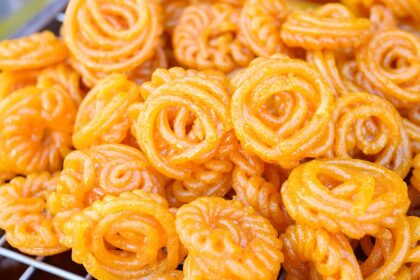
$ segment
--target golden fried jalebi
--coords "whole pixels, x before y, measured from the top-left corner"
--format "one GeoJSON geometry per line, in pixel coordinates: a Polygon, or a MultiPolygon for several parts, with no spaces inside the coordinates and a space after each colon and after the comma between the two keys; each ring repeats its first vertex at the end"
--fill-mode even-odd
{"type": "Polygon", "coordinates": [[[73,234],[72,259],[77,262],[83,264],[88,272],[98,279],[154,279],[153,276],[174,270],[183,256],[179,254],[180,243],[175,228],[175,218],[168,208],[166,200],[158,195],[138,190],[122,193],[117,197],[108,195],[101,201],[97,201],[92,205],[73,217],[72,222],[74,230],[73,234]]]}
{"type": "Polygon", "coordinates": [[[411,167],[411,154],[410,143],[406,132],[403,126],[402,119],[396,109],[386,100],[381,97],[362,92],[357,93],[351,93],[338,99],[336,105],[333,115],[335,126],[335,141],[332,153],[332,157],[345,158],[357,158],[375,162],[388,168],[396,172],[403,178],[407,175],[411,167]]]}
{"type": "Polygon", "coordinates": [[[67,8],[63,25],[63,36],[74,60],[73,64],[88,81],[95,81],[89,76],[95,72],[111,73],[115,72],[122,73],[135,69],[154,56],[155,49],[159,43],[159,37],[163,30],[158,0],[133,0],[116,2],[108,0],[104,1],[92,0],[71,0],[67,8]]]}
{"type": "Polygon", "coordinates": [[[236,135],[247,152],[257,155],[267,162],[276,163],[287,169],[297,166],[299,161],[307,157],[315,157],[325,154],[332,144],[333,140],[332,110],[333,104],[333,95],[317,70],[307,63],[302,61],[281,56],[277,56],[269,59],[259,58],[253,61],[248,68],[236,75],[232,81],[234,93],[232,97],[231,116],[236,135]]]}
{"type": "Polygon", "coordinates": [[[352,159],[332,159],[330,160],[315,160],[301,165],[293,170],[281,190],[283,202],[289,214],[296,222],[316,228],[323,228],[333,233],[342,232],[352,238],[359,239],[365,235],[379,236],[383,235],[386,227],[393,226],[400,217],[406,213],[410,203],[407,194],[407,187],[403,180],[394,172],[376,164],[365,161],[352,159]]]}
{"type": "Polygon", "coordinates": [[[301,47],[310,50],[335,49],[350,47],[355,47],[361,44],[369,34],[370,23],[369,20],[362,18],[356,18],[345,6],[335,3],[323,5],[312,13],[299,10],[293,11],[282,26],[281,33],[282,40],[290,47],[301,47]]]}
{"type": "Polygon", "coordinates": [[[40,33],[36,33],[30,36],[22,38],[9,40],[4,40],[0,42],[0,70],[24,70],[41,68],[47,66],[63,61],[68,58],[68,52],[65,44],[61,41],[50,31],[45,31],[40,33]]]}
{"type": "Polygon", "coordinates": [[[258,214],[250,207],[246,207],[238,201],[231,201],[215,197],[202,197],[180,208],[177,213],[176,228],[181,241],[188,249],[189,254],[184,264],[184,272],[186,279],[276,279],[283,257],[280,251],[282,247],[281,241],[277,237],[277,233],[268,220],[258,214]]]}
{"type": "Polygon", "coordinates": [[[160,69],[153,74],[151,82],[145,83],[142,87],[142,96],[146,98],[138,116],[134,121],[133,133],[136,137],[141,148],[153,166],[160,172],[169,177],[180,180],[187,180],[193,178],[193,172],[215,157],[224,135],[232,129],[229,117],[229,96],[226,89],[227,85],[218,80],[214,76],[210,77],[203,73],[190,70],[186,71],[180,68],[172,68],[168,70],[160,69]]]}
{"type": "Polygon", "coordinates": [[[303,225],[292,225],[287,228],[285,233],[281,235],[281,239],[284,245],[283,249],[284,257],[284,267],[287,273],[285,279],[363,279],[361,273],[357,260],[348,241],[345,236],[341,233],[332,234],[322,229],[313,228],[303,225]]]}
{"type": "Polygon", "coordinates": [[[0,155],[0,170],[5,170],[19,174],[27,174],[31,172],[48,171],[56,171],[61,169],[63,159],[71,150],[71,136],[74,120],[76,113],[76,107],[69,93],[59,84],[51,84],[49,87],[42,89],[32,86],[26,87],[14,92],[0,101],[0,149],[2,152],[0,155]]]}
{"type": "Polygon", "coordinates": [[[175,57],[181,64],[194,69],[213,69],[225,72],[229,72],[238,66],[245,66],[254,58],[254,54],[245,45],[239,31],[239,23],[240,9],[228,4],[216,3],[212,4],[206,3],[192,5],[185,9],[179,22],[174,31],[173,40],[173,44],[175,57]]]}
{"type": "Polygon", "coordinates": [[[365,279],[371,280],[390,279],[394,276],[398,279],[418,279],[418,277],[411,278],[409,269],[410,263],[418,264],[419,260],[418,253],[420,249],[418,245],[420,224],[417,217],[401,217],[394,227],[390,228],[388,236],[376,238],[373,244],[369,236],[365,236],[360,242],[363,252],[367,255],[367,259],[360,265],[362,273],[365,279]],[[400,277],[404,275],[409,277],[400,277]],[[410,249],[411,245],[414,247],[410,249]]]}
{"type": "Polygon", "coordinates": [[[85,149],[95,145],[109,143],[120,143],[125,139],[130,128],[130,123],[127,110],[131,104],[139,100],[140,92],[140,88],[133,82],[129,81],[125,75],[119,74],[112,74],[99,82],[95,87],[91,89],[82,103],[78,111],[74,128],[74,133],[72,137],[74,146],[78,149],[85,149]]]}
{"type": "Polygon", "coordinates": [[[371,93],[375,93],[384,97],[391,101],[397,107],[412,107],[420,102],[420,40],[408,32],[396,29],[377,32],[366,42],[361,47],[356,50],[356,54],[357,64],[364,77],[369,82],[369,86],[374,90],[365,89],[371,93]]]}
{"type": "Polygon", "coordinates": [[[37,80],[37,87],[42,89],[50,87],[54,84],[60,84],[69,94],[76,105],[79,106],[84,96],[80,86],[80,75],[68,65],[66,63],[63,63],[43,69],[40,73],[37,80]]]}
{"type": "Polygon", "coordinates": [[[166,182],[165,178],[151,167],[144,155],[137,149],[127,146],[119,144],[105,144],[96,146],[84,151],[74,151],[67,156],[64,162],[64,168],[60,177],[56,192],[49,197],[48,205],[51,212],[55,215],[54,222],[60,234],[60,241],[70,247],[71,243],[67,229],[68,217],[90,205],[95,201],[103,198],[106,194],[118,195],[119,193],[138,189],[165,195],[164,187],[166,182]]]}
{"type": "Polygon", "coordinates": [[[251,206],[258,212],[269,220],[278,232],[283,232],[292,221],[288,215],[281,198],[280,192],[280,187],[287,178],[286,172],[273,165],[265,164],[263,171],[255,174],[250,174],[245,170],[236,165],[232,176],[233,178],[233,188],[236,193],[236,199],[240,200],[243,204],[251,206]]]}
{"type": "Polygon", "coordinates": [[[411,181],[410,181],[413,187],[415,187],[419,192],[420,190],[420,154],[418,154],[414,157],[413,162],[413,169],[412,174],[411,181]]]}
{"type": "Polygon", "coordinates": [[[271,0],[267,1],[263,0],[247,0],[241,12],[240,23],[241,32],[243,32],[246,43],[255,55],[262,57],[268,57],[276,53],[287,53],[287,48],[280,39],[280,26],[287,14],[287,10],[286,3],[282,0],[271,0]]]}
{"type": "Polygon", "coordinates": [[[37,79],[39,74],[39,70],[22,70],[20,71],[4,71],[0,73],[0,100],[1,100],[13,92],[27,86],[36,85],[37,79]]]}
{"type": "Polygon", "coordinates": [[[0,227],[6,231],[6,239],[12,246],[27,254],[42,256],[57,254],[68,249],[59,242],[58,237],[53,227],[51,214],[45,210],[47,195],[56,188],[58,174],[51,175],[47,172],[41,173],[31,173],[26,178],[22,177],[16,177],[7,184],[0,186],[0,201],[1,205],[0,212],[0,227]]]}

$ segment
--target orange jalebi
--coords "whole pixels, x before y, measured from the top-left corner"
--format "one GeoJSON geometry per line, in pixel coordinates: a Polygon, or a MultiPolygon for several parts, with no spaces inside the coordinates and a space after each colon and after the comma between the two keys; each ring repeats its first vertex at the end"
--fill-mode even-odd
{"type": "Polygon", "coordinates": [[[119,74],[112,74],[103,79],[93,88],[89,92],[83,101],[78,111],[74,128],[74,133],[72,137],[73,145],[78,149],[85,149],[96,145],[110,143],[120,143],[126,138],[130,128],[130,122],[128,116],[128,107],[134,102],[139,101],[140,89],[134,82],[129,81],[125,75],[119,74]]]}
{"type": "Polygon", "coordinates": [[[370,92],[383,96],[388,99],[397,107],[412,107],[420,102],[420,40],[408,32],[396,29],[377,32],[367,41],[356,50],[356,54],[357,64],[364,77],[368,82],[370,88],[364,88],[370,92]]]}
{"type": "Polygon", "coordinates": [[[4,40],[0,42],[0,70],[25,70],[41,68],[47,66],[63,61],[68,58],[68,52],[65,44],[61,41],[50,31],[45,31],[40,33],[36,33],[30,36],[22,38],[9,40],[4,40]]]}
{"type": "Polygon", "coordinates": [[[2,152],[0,155],[0,170],[5,170],[20,174],[27,174],[31,172],[46,171],[55,171],[60,170],[64,158],[71,150],[71,136],[74,120],[76,113],[76,107],[69,93],[61,84],[50,84],[42,89],[32,86],[26,87],[14,92],[0,101],[0,149],[2,152]]]}
{"type": "Polygon", "coordinates": [[[286,279],[356,279],[363,280],[361,272],[356,258],[348,241],[345,236],[341,233],[332,234],[324,230],[298,224],[289,226],[284,234],[280,235],[283,242],[284,264],[286,272],[286,279]]]}
{"type": "Polygon", "coordinates": [[[232,82],[234,91],[232,99],[231,116],[236,135],[246,151],[257,155],[267,162],[276,163],[287,169],[297,166],[300,160],[309,157],[315,157],[325,154],[332,144],[333,140],[332,110],[333,104],[333,95],[319,73],[314,67],[302,61],[281,56],[277,56],[269,59],[258,58],[252,62],[250,66],[235,76],[232,82]]]}
{"type": "Polygon", "coordinates": [[[153,57],[156,48],[159,44],[159,37],[163,30],[160,12],[160,7],[157,0],[133,0],[116,2],[108,0],[104,1],[92,0],[71,0],[67,8],[63,25],[63,36],[73,58],[73,64],[90,83],[98,80],[95,72],[104,73],[123,73],[137,68],[153,57]]]}
{"type": "Polygon", "coordinates": [[[162,0],[162,7],[164,15],[164,24],[165,32],[169,34],[170,35],[172,35],[174,30],[178,24],[181,17],[185,9],[191,4],[191,0],[162,0]]]}
{"type": "Polygon", "coordinates": [[[411,164],[411,152],[410,143],[401,118],[397,110],[386,100],[381,97],[362,92],[357,92],[343,96],[337,100],[335,109],[333,115],[335,126],[335,142],[333,147],[331,156],[341,158],[357,158],[375,162],[384,166],[394,171],[404,178],[410,170],[411,164]]]}
{"type": "Polygon", "coordinates": [[[394,226],[400,217],[406,213],[410,203],[407,194],[407,186],[398,174],[379,165],[365,161],[352,159],[332,159],[330,160],[315,160],[301,165],[293,170],[281,190],[283,202],[289,214],[296,222],[316,228],[323,228],[333,233],[342,232],[352,238],[359,239],[365,235],[383,236],[386,227],[394,226]]]}
{"type": "Polygon", "coordinates": [[[131,192],[122,193],[117,197],[109,195],[100,201],[96,201],[93,205],[85,209],[81,213],[74,216],[71,222],[73,229],[72,259],[77,262],[83,264],[88,272],[98,279],[153,279],[160,274],[173,271],[183,257],[180,253],[180,244],[175,228],[175,218],[169,210],[166,200],[158,195],[138,190],[131,192]]]}
{"type": "Polygon", "coordinates": [[[180,208],[177,213],[176,226],[181,242],[185,245],[189,252],[188,256],[184,264],[184,275],[188,279],[276,279],[283,257],[281,253],[282,244],[277,237],[277,233],[268,220],[257,214],[251,207],[246,207],[238,201],[230,201],[215,197],[202,197],[180,208]]]}
{"type": "Polygon", "coordinates": [[[254,58],[254,54],[245,45],[239,31],[239,25],[240,9],[228,4],[216,3],[212,4],[206,3],[192,5],[185,9],[179,22],[174,31],[173,40],[174,53],[178,62],[188,67],[201,70],[206,69],[213,69],[220,70],[224,72],[230,72],[239,66],[245,66],[254,58]]]}
{"type": "Polygon", "coordinates": [[[282,26],[281,33],[281,37],[286,44],[291,47],[300,47],[311,50],[333,49],[337,49],[349,47],[355,47],[361,44],[369,34],[370,23],[369,20],[362,18],[357,18],[343,5],[335,3],[326,4],[317,9],[312,13],[299,10],[293,11],[282,26]]]}
{"type": "Polygon", "coordinates": [[[241,12],[240,21],[240,29],[244,36],[246,43],[255,55],[262,57],[268,57],[276,53],[288,53],[287,48],[280,39],[280,26],[287,14],[287,10],[286,3],[282,0],[271,0],[267,1],[261,0],[247,0],[241,12]]]}
{"type": "Polygon", "coordinates": [[[39,74],[39,70],[22,70],[18,71],[4,71],[0,73],[0,100],[1,100],[13,92],[27,86],[36,85],[39,74]]]}
{"type": "Polygon", "coordinates": [[[395,226],[391,227],[387,235],[383,237],[376,238],[374,244],[369,236],[365,236],[360,242],[361,248],[368,258],[360,264],[360,266],[363,276],[368,280],[393,279],[418,279],[418,276],[411,278],[410,266],[414,269],[413,272],[418,275],[419,271],[417,266],[416,270],[415,267],[420,260],[418,256],[420,248],[417,244],[419,239],[419,235],[420,223],[417,217],[401,217],[395,226]]]}
{"type": "Polygon", "coordinates": [[[27,254],[42,256],[57,254],[68,249],[59,242],[58,236],[53,227],[51,213],[45,210],[47,197],[56,187],[58,174],[52,175],[47,172],[41,173],[31,173],[26,178],[22,177],[17,177],[13,179],[7,184],[0,186],[0,201],[1,205],[0,212],[0,227],[6,231],[6,239],[12,246],[27,254]]]}
{"type": "Polygon", "coordinates": [[[165,195],[164,187],[166,183],[165,178],[151,167],[144,155],[137,149],[127,146],[119,144],[105,144],[96,146],[84,151],[74,151],[67,156],[64,162],[64,168],[59,179],[59,183],[56,192],[52,193],[48,201],[48,206],[50,210],[55,216],[54,223],[60,234],[60,241],[68,246],[71,246],[71,229],[68,224],[69,218],[73,214],[82,210],[97,200],[103,198],[106,194],[118,195],[119,193],[138,189],[165,195]]]}

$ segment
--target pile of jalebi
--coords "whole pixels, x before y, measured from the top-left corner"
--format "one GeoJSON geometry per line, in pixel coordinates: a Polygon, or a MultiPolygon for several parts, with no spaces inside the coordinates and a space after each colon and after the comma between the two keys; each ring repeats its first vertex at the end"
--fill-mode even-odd
{"type": "Polygon", "coordinates": [[[218,279],[270,280],[339,279],[420,279],[420,0],[346,0],[340,1],[280,0],[69,0],[60,38],[47,30],[24,38],[0,41],[0,225],[9,244],[24,253],[37,256],[48,256],[71,250],[72,260],[83,265],[95,279],[193,280],[218,279]]]}

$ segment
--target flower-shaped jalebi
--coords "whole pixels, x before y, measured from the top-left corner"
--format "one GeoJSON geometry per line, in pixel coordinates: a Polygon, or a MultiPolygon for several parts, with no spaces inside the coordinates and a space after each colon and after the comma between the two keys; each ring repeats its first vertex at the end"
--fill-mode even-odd
{"type": "Polygon", "coordinates": [[[276,279],[283,257],[280,251],[282,247],[281,242],[277,237],[277,233],[268,220],[258,214],[250,207],[246,207],[238,201],[230,201],[215,197],[203,197],[183,206],[177,211],[176,228],[181,241],[190,252],[184,264],[184,275],[188,279],[276,279]]]}
{"type": "Polygon", "coordinates": [[[410,143],[401,118],[397,110],[386,100],[381,97],[366,93],[360,92],[358,93],[351,93],[342,97],[337,100],[335,109],[333,115],[335,126],[335,142],[333,147],[331,156],[342,158],[357,158],[375,162],[395,171],[403,178],[407,175],[411,166],[411,152],[410,143]]]}
{"type": "Polygon", "coordinates": [[[411,216],[409,217],[402,217],[394,226],[389,229],[389,234],[381,238],[379,237],[375,238],[373,243],[371,236],[366,236],[360,240],[360,246],[362,250],[367,257],[360,265],[364,279],[370,280],[389,279],[419,279],[420,273],[420,267],[418,266],[420,262],[420,245],[418,245],[420,238],[420,218],[411,216]]]}
{"type": "Polygon", "coordinates": [[[104,1],[92,0],[71,0],[66,10],[63,26],[63,36],[74,60],[73,64],[88,81],[93,82],[98,80],[94,73],[111,73],[115,72],[122,73],[135,69],[154,56],[155,50],[159,43],[159,37],[163,30],[160,13],[160,8],[157,0],[133,0],[116,2],[109,0],[104,1]]]}
{"type": "Polygon", "coordinates": [[[287,53],[287,48],[281,40],[280,37],[280,26],[287,13],[286,3],[282,0],[271,0],[267,1],[263,0],[247,0],[241,12],[240,21],[240,29],[244,36],[246,43],[255,55],[263,57],[268,57],[276,53],[287,53]]]}
{"type": "Polygon", "coordinates": [[[288,46],[295,47],[301,47],[310,50],[333,49],[337,49],[349,47],[355,47],[361,44],[369,34],[370,23],[368,19],[360,18],[356,18],[344,5],[334,3],[332,4],[325,4],[313,12],[307,12],[299,10],[293,11],[282,26],[281,33],[281,37],[288,46]]]}
{"type": "Polygon", "coordinates": [[[333,105],[333,95],[317,70],[306,62],[281,56],[267,59],[261,57],[253,61],[250,66],[236,75],[232,81],[233,92],[231,110],[231,116],[236,135],[246,151],[257,155],[267,162],[276,163],[288,169],[296,166],[302,158],[319,156],[325,153],[333,143],[332,109],[333,105]]]}
{"type": "Polygon", "coordinates": [[[179,22],[174,31],[173,39],[174,53],[178,62],[188,67],[196,69],[215,69],[225,72],[229,72],[238,66],[246,66],[255,56],[244,43],[239,30],[239,25],[240,9],[228,4],[218,3],[202,3],[193,5],[185,9],[179,22]]]}
{"type": "Polygon", "coordinates": [[[333,233],[342,232],[355,239],[359,239],[365,235],[382,236],[388,226],[394,226],[399,218],[406,213],[410,202],[407,195],[407,186],[398,174],[382,166],[365,161],[352,159],[332,159],[330,160],[315,160],[301,165],[293,170],[281,190],[283,202],[289,214],[296,222],[315,228],[323,228],[333,233]]]}
{"type": "Polygon", "coordinates": [[[22,38],[9,40],[4,40],[0,42],[0,70],[24,70],[41,68],[47,66],[63,61],[68,58],[68,52],[65,44],[61,41],[50,31],[45,31],[40,33],[36,33],[30,36],[22,38]]]}
{"type": "Polygon", "coordinates": [[[71,229],[68,224],[69,218],[72,214],[80,211],[94,202],[108,194],[117,195],[123,192],[139,189],[164,195],[165,193],[164,187],[166,182],[165,178],[151,167],[144,155],[137,149],[127,146],[119,144],[106,144],[97,146],[84,151],[74,151],[67,156],[64,162],[64,168],[59,179],[59,183],[56,191],[50,195],[48,202],[48,206],[51,212],[55,214],[54,221],[56,227],[60,234],[60,239],[65,245],[71,246],[71,229]]]}
{"type": "Polygon", "coordinates": [[[37,81],[40,71],[38,70],[22,70],[18,71],[4,71],[0,73],[0,100],[1,100],[13,92],[24,87],[32,85],[36,85],[37,81]]]}
{"type": "Polygon", "coordinates": [[[236,166],[232,175],[233,183],[233,188],[236,193],[236,199],[240,200],[243,204],[251,206],[259,213],[265,217],[271,222],[278,232],[284,232],[285,228],[292,222],[287,213],[282,201],[280,193],[280,187],[287,178],[287,173],[276,166],[262,163],[264,167],[260,170],[256,169],[252,170],[252,174],[247,170],[240,167],[241,166],[236,166]]]}
{"type": "Polygon", "coordinates": [[[92,205],[73,217],[71,223],[74,229],[73,234],[72,259],[77,262],[83,264],[88,272],[98,279],[154,279],[154,275],[158,276],[166,272],[172,272],[177,266],[183,256],[180,253],[180,243],[175,228],[175,217],[169,210],[168,205],[165,199],[156,194],[148,193],[141,190],[123,193],[116,197],[110,195],[92,205]]]}
{"type": "Polygon", "coordinates": [[[0,212],[0,227],[6,231],[6,239],[12,246],[27,254],[42,256],[57,254],[68,249],[59,242],[58,236],[53,227],[52,218],[51,214],[45,210],[46,206],[46,201],[48,194],[56,188],[58,174],[52,175],[47,172],[42,173],[31,173],[26,178],[22,177],[17,177],[13,179],[7,184],[0,186],[0,201],[1,205],[0,212]]]}
{"type": "Polygon", "coordinates": [[[356,258],[348,241],[345,236],[341,233],[332,234],[322,229],[318,229],[303,225],[292,225],[287,228],[285,233],[280,236],[283,243],[284,263],[283,265],[287,273],[287,279],[354,279],[363,280],[362,275],[356,258]]]}
{"type": "Polygon", "coordinates": [[[74,146],[78,149],[85,149],[99,144],[112,143],[120,143],[126,138],[130,128],[130,122],[128,116],[128,107],[139,99],[140,93],[140,88],[133,82],[129,81],[125,75],[119,74],[112,74],[102,80],[93,88],[89,92],[83,101],[78,111],[74,128],[74,133],[72,137],[74,146]]]}
{"type": "Polygon", "coordinates": [[[411,107],[420,103],[420,40],[414,35],[401,30],[396,29],[377,32],[366,42],[356,50],[357,65],[372,89],[364,88],[370,92],[380,95],[388,99],[397,107],[411,107]]]}
{"type": "Polygon", "coordinates": [[[0,101],[0,149],[2,152],[0,155],[0,170],[6,170],[20,174],[27,174],[31,172],[46,171],[56,171],[61,169],[63,159],[71,150],[71,137],[76,111],[76,106],[69,93],[61,84],[50,84],[42,89],[32,86],[26,87],[14,92],[0,101]]]}

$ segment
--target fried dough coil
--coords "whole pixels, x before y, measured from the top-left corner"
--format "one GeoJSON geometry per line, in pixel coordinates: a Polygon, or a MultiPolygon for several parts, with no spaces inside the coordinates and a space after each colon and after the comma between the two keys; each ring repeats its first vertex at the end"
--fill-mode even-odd
{"type": "Polygon", "coordinates": [[[287,53],[287,48],[280,39],[280,26],[287,14],[287,10],[286,3],[283,1],[269,0],[271,1],[253,0],[247,0],[241,11],[240,20],[240,29],[243,33],[246,42],[249,47],[256,56],[265,57],[269,57],[276,53],[287,53]]]}
{"type": "Polygon", "coordinates": [[[212,279],[221,278],[226,279],[230,278],[255,279],[276,279],[283,258],[281,251],[282,245],[274,228],[264,217],[260,216],[250,207],[246,207],[238,201],[230,201],[215,197],[203,197],[181,207],[177,212],[176,226],[181,242],[188,248],[189,254],[184,264],[184,271],[186,279],[212,279]]]}
{"type": "Polygon", "coordinates": [[[0,149],[3,153],[0,156],[0,169],[7,170],[19,174],[27,174],[31,172],[50,171],[56,171],[61,169],[63,159],[71,150],[71,136],[74,120],[76,113],[76,107],[69,93],[60,84],[54,84],[47,88],[41,89],[32,86],[24,88],[14,92],[0,101],[0,149]]]}
{"type": "Polygon", "coordinates": [[[372,88],[369,92],[383,96],[393,103],[397,107],[412,107],[420,102],[420,96],[418,93],[420,89],[420,41],[413,35],[408,32],[396,29],[376,33],[365,43],[356,50],[356,56],[357,64],[365,79],[369,82],[369,86],[372,88]]]}
{"type": "Polygon", "coordinates": [[[285,279],[363,279],[357,260],[348,241],[345,236],[341,233],[332,234],[322,229],[318,229],[303,225],[290,225],[284,234],[280,237],[284,245],[283,250],[285,260],[283,265],[287,273],[285,279]]]}
{"type": "Polygon", "coordinates": [[[134,82],[129,81],[125,75],[119,74],[112,74],[99,82],[95,87],[91,89],[82,103],[78,111],[74,128],[74,133],[72,137],[73,145],[78,149],[85,149],[100,144],[105,144],[120,143],[125,139],[130,128],[130,123],[127,111],[129,106],[134,102],[139,101],[140,89],[134,82]]]}
{"type": "MultiPolygon", "coordinates": [[[[193,173],[198,167],[214,158],[225,134],[232,129],[229,117],[229,107],[230,99],[226,89],[227,86],[213,76],[211,77],[204,73],[193,71],[186,71],[180,68],[172,68],[168,70],[160,69],[152,75],[152,81],[142,86],[142,96],[146,99],[140,110],[139,114],[133,121],[133,133],[136,137],[140,147],[151,163],[158,171],[171,178],[182,180],[188,180],[192,178],[193,173]]],[[[222,75],[221,79],[225,79],[222,75]]]]}
{"type": "Polygon", "coordinates": [[[381,166],[366,161],[351,159],[332,159],[330,160],[315,160],[301,165],[293,170],[281,190],[283,202],[290,216],[298,223],[316,228],[323,228],[332,233],[342,232],[352,238],[359,239],[365,235],[379,236],[383,235],[387,228],[395,225],[400,217],[406,213],[410,203],[407,194],[407,187],[403,180],[396,173],[381,166]]]}
{"type": "Polygon", "coordinates": [[[181,258],[179,251],[180,244],[175,228],[175,218],[169,210],[165,199],[156,194],[148,193],[141,190],[137,190],[130,192],[122,193],[117,197],[109,195],[96,202],[73,217],[72,222],[74,230],[73,235],[72,258],[75,262],[83,264],[87,271],[99,279],[154,279],[153,276],[172,271],[176,268],[181,258]]]}
{"type": "Polygon", "coordinates": [[[82,151],[74,151],[67,156],[64,162],[64,168],[60,177],[58,186],[56,192],[50,195],[48,202],[48,206],[50,210],[55,216],[54,223],[60,234],[60,241],[70,247],[72,243],[71,236],[71,229],[68,224],[69,218],[75,213],[79,212],[97,200],[101,199],[106,195],[117,195],[120,193],[137,189],[142,189],[149,192],[157,193],[164,196],[165,192],[164,188],[166,181],[164,177],[152,168],[143,154],[137,149],[127,146],[119,144],[104,144],[82,151]]]}
{"type": "Polygon", "coordinates": [[[64,43],[60,40],[50,31],[44,31],[40,33],[35,33],[27,37],[16,39],[6,40],[0,41],[0,70],[4,71],[5,70],[11,71],[22,70],[36,69],[52,65],[65,60],[68,56],[68,51],[64,43]]]}
{"type": "Polygon", "coordinates": [[[6,184],[0,187],[0,202],[2,206],[0,210],[0,227],[6,231],[6,238],[10,245],[27,254],[41,256],[46,256],[60,253],[68,249],[59,243],[58,236],[53,227],[51,214],[45,210],[47,195],[56,188],[58,174],[52,175],[47,172],[41,173],[31,173],[26,178],[22,177],[16,177],[6,184]]]}
{"type": "Polygon", "coordinates": [[[39,72],[38,68],[35,70],[31,70],[9,71],[2,71],[0,74],[0,101],[4,98],[15,91],[27,86],[31,86],[36,85],[39,72]]]}
{"type": "Polygon", "coordinates": [[[352,93],[342,97],[337,100],[333,115],[335,126],[335,143],[333,149],[332,156],[342,158],[356,158],[363,159],[377,163],[386,167],[396,172],[403,178],[407,175],[411,167],[411,152],[410,143],[401,118],[397,110],[387,101],[381,97],[362,92],[357,93],[352,93]]]}
{"type": "Polygon", "coordinates": [[[284,168],[289,169],[298,165],[299,161],[307,157],[315,157],[325,154],[333,142],[333,131],[332,118],[333,96],[327,85],[322,79],[318,71],[308,63],[298,60],[280,56],[267,59],[259,58],[253,61],[250,66],[235,76],[232,82],[233,86],[233,92],[231,110],[231,116],[236,135],[247,152],[257,155],[265,161],[272,163],[277,163],[284,168]]]}
{"type": "Polygon", "coordinates": [[[239,29],[239,23],[240,9],[230,5],[221,3],[201,3],[192,5],[185,9],[179,22],[174,31],[172,42],[175,57],[179,63],[190,68],[202,70],[210,69],[219,70],[223,72],[231,72],[236,66],[246,66],[254,57],[254,55],[243,42],[239,29]]]}
{"type": "Polygon", "coordinates": [[[282,26],[281,33],[281,37],[285,44],[291,47],[301,47],[310,50],[337,49],[351,47],[356,47],[362,43],[369,34],[370,23],[369,20],[362,18],[356,18],[344,5],[333,3],[323,5],[312,13],[298,10],[293,11],[282,26]]]}
{"type": "Polygon", "coordinates": [[[120,1],[117,3],[113,1],[83,0],[72,0],[67,7],[63,24],[63,36],[74,60],[75,67],[89,81],[95,80],[89,75],[94,72],[109,73],[122,73],[135,69],[154,56],[155,49],[159,43],[159,37],[163,31],[160,13],[160,7],[157,0],[120,1]]]}
{"type": "Polygon", "coordinates": [[[248,173],[243,169],[238,166],[236,166],[232,175],[233,179],[232,186],[236,193],[236,198],[244,204],[252,207],[256,211],[269,220],[278,232],[284,232],[287,226],[293,223],[288,214],[283,204],[280,192],[280,187],[287,178],[286,172],[273,165],[265,164],[263,173],[252,175],[248,173]]]}

